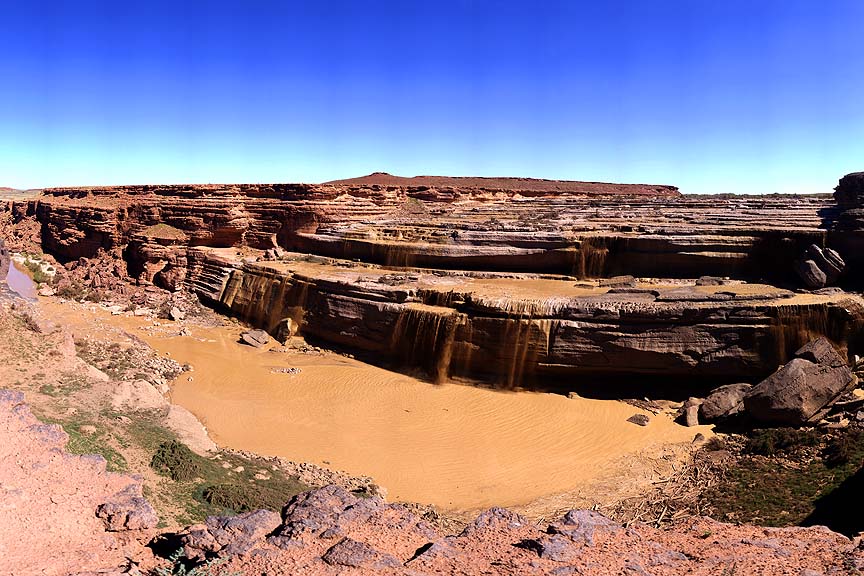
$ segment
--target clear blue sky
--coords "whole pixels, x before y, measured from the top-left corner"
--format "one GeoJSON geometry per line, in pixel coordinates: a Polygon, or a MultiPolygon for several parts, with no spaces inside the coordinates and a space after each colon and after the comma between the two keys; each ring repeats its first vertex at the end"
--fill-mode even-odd
{"type": "Polygon", "coordinates": [[[0,185],[20,187],[161,182],[313,182],[383,171],[399,174],[497,175],[676,184],[686,192],[829,192],[842,174],[864,168],[864,0],[728,0],[338,1],[80,1],[1,0],[0,17],[0,185]]]}

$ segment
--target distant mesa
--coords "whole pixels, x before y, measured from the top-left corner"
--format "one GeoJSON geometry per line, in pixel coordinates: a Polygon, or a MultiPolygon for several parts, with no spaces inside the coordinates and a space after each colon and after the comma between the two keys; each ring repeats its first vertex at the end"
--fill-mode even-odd
{"type": "Polygon", "coordinates": [[[471,188],[536,193],[563,193],[609,195],[625,194],[632,195],[648,195],[664,197],[681,196],[678,187],[667,185],[643,184],[627,184],[512,177],[479,177],[435,176],[425,175],[409,177],[396,176],[385,172],[375,172],[366,176],[325,182],[326,185],[383,186],[412,187],[457,188],[471,188]]]}

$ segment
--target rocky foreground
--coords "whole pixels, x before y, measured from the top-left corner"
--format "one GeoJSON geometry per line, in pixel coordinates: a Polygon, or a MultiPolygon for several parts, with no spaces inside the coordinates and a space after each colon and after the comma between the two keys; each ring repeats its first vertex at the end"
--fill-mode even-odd
{"type": "MultiPolygon", "coordinates": [[[[156,549],[183,548],[185,557],[214,565],[214,574],[555,574],[639,574],[668,575],[679,574],[840,575],[864,568],[864,551],[857,542],[820,527],[775,529],[729,525],[702,518],[693,519],[669,532],[639,524],[623,527],[592,511],[575,510],[549,523],[532,523],[512,512],[495,508],[481,514],[458,535],[445,536],[403,506],[386,503],[378,497],[360,498],[334,485],[295,496],[280,513],[259,510],[231,517],[213,517],[176,535],[164,535],[153,541],[156,549]]],[[[32,574],[60,575],[131,574],[151,573],[161,563],[145,545],[154,537],[157,518],[140,493],[140,483],[127,475],[107,473],[102,457],[70,455],[63,450],[68,437],[57,427],[40,424],[30,413],[20,393],[0,391],[0,486],[3,492],[0,532],[0,574],[20,576],[32,574]]]]}

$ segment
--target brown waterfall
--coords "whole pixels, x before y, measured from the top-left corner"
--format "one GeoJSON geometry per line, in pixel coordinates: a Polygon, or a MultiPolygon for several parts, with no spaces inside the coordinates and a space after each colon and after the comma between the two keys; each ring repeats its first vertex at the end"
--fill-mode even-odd
{"type": "Polygon", "coordinates": [[[578,242],[573,254],[572,274],[579,278],[596,278],[604,276],[606,271],[606,264],[609,253],[609,249],[604,239],[598,238],[583,238],[578,242]]]}
{"type": "Polygon", "coordinates": [[[245,321],[262,328],[272,333],[283,319],[289,318],[302,329],[305,316],[305,307],[310,283],[302,279],[273,271],[257,269],[251,272],[240,269],[232,272],[220,299],[220,303],[245,321]]]}
{"type": "Polygon", "coordinates": [[[773,340],[774,352],[778,364],[787,362],[796,350],[811,340],[820,336],[826,336],[842,349],[847,349],[850,356],[855,353],[860,353],[861,332],[864,327],[864,319],[860,306],[850,301],[845,308],[823,304],[795,305],[776,306],[775,322],[769,332],[773,340]]]}
{"type": "Polygon", "coordinates": [[[545,319],[536,319],[529,315],[519,315],[508,318],[502,341],[502,351],[504,356],[506,371],[502,369],[500,376],[501,383],[508,389],[513,389],[521,387],[525,384],[525,377],[535,373],[539,359],[548,355],[550,351],[553,320],[545,319]]]}
{"type": "Polygon", "coordinates": [[[391,354],[400,365],[406,367],[418,367],[423,369],[437,384],[448,380],[457,328],[466,321],[466,316],[450,309],[414,304],[404,307],[400,312],[393,330],[390,345],[391,354]]]}

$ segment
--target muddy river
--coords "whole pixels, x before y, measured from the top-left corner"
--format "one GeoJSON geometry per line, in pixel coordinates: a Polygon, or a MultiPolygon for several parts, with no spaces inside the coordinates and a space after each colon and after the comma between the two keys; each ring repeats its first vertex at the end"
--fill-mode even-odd
{"type": "Polygon", "coordinates": [[[570,492],[607,477],[623,458],[668,443],[689,443],[697,432],[707,432],[707,427],[685,428],[660,415],[643,428],[626,420],[640,410],[620,402],[566,397],[547,393],[498,391],[457,384],[435,385],[333,353],[306,354],[273,344],[274,352],[237,343],[242,328],[234,325],[211,328],[189,326],[192,335],[178,336],[178,326],[166,321],[158,327],[150,320],[106,313],[96,308],[42,301],[51,312],[103,337],[117,327],[144,339],[155,349],[195,368],[172,383],[171,399],[194,413],[204,423],[214,440],[223,446],[304,461],[374,478],[388,493],[388,499],[429,503],[454,511],[471,511],[491,506],[520,506],[558,494],[570,492]],[[279,372],[287,368],[298,368],[300,373],[279,372]]]}

